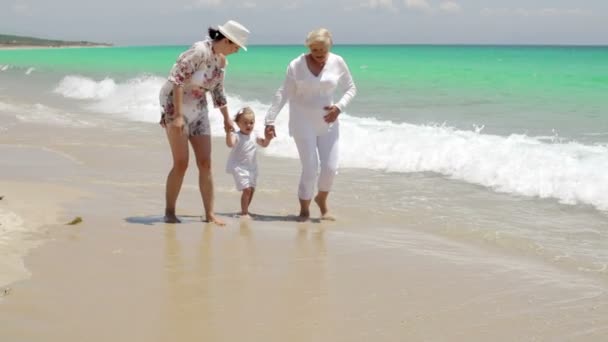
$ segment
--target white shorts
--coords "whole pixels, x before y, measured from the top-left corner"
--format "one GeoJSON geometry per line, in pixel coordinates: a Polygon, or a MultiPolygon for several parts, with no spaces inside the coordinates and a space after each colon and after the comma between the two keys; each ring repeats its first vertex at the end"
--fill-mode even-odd
{"type": "Polygon", "coordinates": [[[257,170],[251,170],[239,167],[237,167],[231,172],[235,182],[236,190],[241,191],[250,187],[255,188],[257,183],[257,170]]]}

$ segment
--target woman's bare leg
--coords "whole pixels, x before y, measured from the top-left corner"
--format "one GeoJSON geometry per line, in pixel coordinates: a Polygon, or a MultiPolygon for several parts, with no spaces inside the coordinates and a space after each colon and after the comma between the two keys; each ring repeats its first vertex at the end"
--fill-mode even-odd
{"type": "Polygon", "coordinates": [[[321,214],[320,220],[327,220],[332,221],[336,219],[329,213],[329,211],[327,205],[327,200],[329,193],[329,191],[319,191],[317,195],[315,196],[314,200],[315,202],[319,207],[321,214]]]}
{"type": "Polygon", "coordinates": [[[167,137],[170,145],[173,161],[172,167],[167,177],[166,186],[166,198],[165,215],[164,220],[168,223],[180,223],[181,221],[177,218],[175,210],[176,206],[176,202],[181,188],[186,170],[188,166],[189,153],[188,146],[188,140],[187,136],[183,134],[182,130],[169,125],[166,129],[167,137]]]}
{"type": "Polygon", "coordinates": [[[297,216],[297,221],[302,222],[307,221],[310,217],[310,212],[309,208],[310,206],[311,200],[307,200],[299,199],[300,205],[300,213],[298,217],[297,216]]]}
{"type": "Polygon", "coordinates": [[[214,213],[214,190],[211,166],[211,139],[210,135],[202,135],[200,136],[194,136],[190,137],[190,142],[193,148],[199,172],[199,188],[203,202],[206,222],[214,223],[221,226],[225,225],[225,222],[217,218],[214,213]]]}

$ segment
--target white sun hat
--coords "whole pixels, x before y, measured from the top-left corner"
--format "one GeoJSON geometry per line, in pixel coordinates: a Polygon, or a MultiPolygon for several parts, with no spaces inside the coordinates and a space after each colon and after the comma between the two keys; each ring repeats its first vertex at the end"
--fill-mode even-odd
{"type": "Polygon", "coordinates": [[[248,36],[250,32],[249,30],[239,23],[233,20],[229,20],[223,25],[219,25],[218,29],[223,35],[231,41],[236,44],[244,50],[247,51],[246,45],[248,36]]]}

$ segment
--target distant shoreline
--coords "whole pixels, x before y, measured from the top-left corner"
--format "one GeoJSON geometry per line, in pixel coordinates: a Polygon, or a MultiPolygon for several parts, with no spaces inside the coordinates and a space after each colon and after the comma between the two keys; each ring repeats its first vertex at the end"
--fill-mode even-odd
{"type": "Polygon", "coordinates": [[[100,48],[111,47],[114,45],[106,44],[86,44],[76,45],[72,44],[62,45],[28,45],[4,44],[0,44],[0,50],[9,50],[32,49],[50,49],[73,48],[100,48]]]}

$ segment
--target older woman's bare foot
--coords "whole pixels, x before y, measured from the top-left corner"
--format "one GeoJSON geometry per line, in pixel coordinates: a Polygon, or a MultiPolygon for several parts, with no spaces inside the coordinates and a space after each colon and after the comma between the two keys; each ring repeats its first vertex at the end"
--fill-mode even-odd
{"type": "Polygon", "coordinates": [[[330,214],[328,209],[327,206],[326,200],[323,200],[318,194],[314,199],[315,203],[318,205],[321,212],[321,216],[320,218],[321,220],[334,221],[336,220],[334,216],[330,214]]]}
{"type": "Polygon", "coordinates": [[[336,218],[332,215],[328,213],[327,213],[323,215],[321,215],[320,220],[331,221],[336,221],[336,218]]]}
{"type": "Polygon", "coordinates": [[[165,211],[164,222],[167,223],[175,224],[176,223],[181,223],[181,222],[177,217],[174,210],[166,209],[165,211]]]}
{"type": "Polygon", "coordinates": [[[310,216],[310,212],[307,210],[301,210],[299,215],[296,217],[296,221],[299,222],[304,222],[309,220],[310,216]]]}
{"type": "Polygon", "coordinates": [[[213,223],[219,226],[224,226],[227,224],[222,220],[218,219],[215,215],[211,214],[213,215],[207,215],[205,222],[212,223],[213,223]]]}

